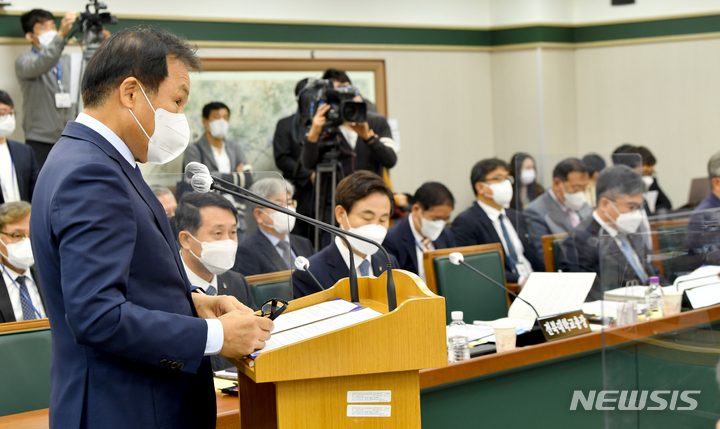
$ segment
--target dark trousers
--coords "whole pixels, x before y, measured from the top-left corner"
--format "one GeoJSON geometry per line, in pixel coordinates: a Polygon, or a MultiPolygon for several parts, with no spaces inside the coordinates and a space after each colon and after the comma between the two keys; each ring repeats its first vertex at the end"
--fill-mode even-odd
{"type": "Polygon", "coordinates": [[[35,154],[36,160],[38,165],[38,169],[41,169],[48,156],[51,149],[53,148],[54,144],[50,143],[43,142],[31,140],[26,140],[26,144],[28,144],[33,150],[35,154]]]}

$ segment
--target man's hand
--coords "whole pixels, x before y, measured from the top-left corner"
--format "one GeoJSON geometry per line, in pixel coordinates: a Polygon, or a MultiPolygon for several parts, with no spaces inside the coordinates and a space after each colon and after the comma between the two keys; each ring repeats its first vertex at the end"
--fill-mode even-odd
{"type": "Polygon", "coordinates": [[[313,185],[315,184],[316,176],[316,172],[313,172],[310,178],[311,184],[313,185]]]}
{"type": "Polygon", "coordinates": [[[77,19],[77,12],[67,12],[64,16],[61,21],[60,29],[58,31],[58,37],[64,39],[70,31],[70,30],[77,19]]]}
{"type": "Polygon", "coordinates": [[[324,104],[319,107],[313,119],[312,124],[307,136],[308,141],[312,143],[317,143],[321,134],[322,129],[326,122],[326,118],[325,115],[331,106],[328,104],[324,104]]]}
{"type": "Polygon", "coordinates": [[[243,313],[250,314],[254,314],[253,310],[240,303],[235,297],[226,295],[210,296],[199,293],[192,293],[193,302],[199,317],[205,319],[209,319],[218,318],[226,314],[237,310],[243,313]]]}
{"type": "Polygon", "coordinates": [[[367,122],[361,123],[347,123],[358,135],[363,141],[368,141],[374,136],[374,132],[371,131],[367,122]]]}
{"type": "Polygon", "coordinates": [[[104,42],[111,37],[111,32],[103,27],[102,33],[103,35],[103,42],[104,42]]]}
{"type": "Polygon", "coordinates": [[[239,163],[235,170],[236,173],[242,173],[244,168],[244,164],[243,163],[239,163]]]}
{"type": "Polygon", "coordinates": [[[245,356],[255,351],[265,347],[265,342],[269,340],[271,336],[270,333],[274,327],[273,323],[270,319],[239,311],[234,311],[224,315],[219,318],[223,325],[224,339],[223,346],[219,354],[226,358],[240,359],[245,356]]]}

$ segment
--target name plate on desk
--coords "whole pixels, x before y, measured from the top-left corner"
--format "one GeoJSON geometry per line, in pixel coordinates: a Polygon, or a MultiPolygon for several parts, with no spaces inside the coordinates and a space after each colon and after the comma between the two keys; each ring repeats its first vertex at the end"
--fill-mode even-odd
{"type": "Polygon", "coordinates": [[[542,332],[547,342],[554,340],[592,332],[587,319],[581,309],[573,312],[563,313],[557,315],[542,317],[537,319],[542,332]]]}

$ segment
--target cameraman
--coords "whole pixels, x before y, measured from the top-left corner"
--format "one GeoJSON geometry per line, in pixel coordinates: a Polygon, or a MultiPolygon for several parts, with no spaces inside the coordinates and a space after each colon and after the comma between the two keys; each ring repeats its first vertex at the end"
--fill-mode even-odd
{"type": "MultiPolygon", "coordinates": [[[[367,112],[367,122],[355,123],[344,122],[339,128],[338,138],[339,142],[339,160],[342,166],[343,171],[339,179],[358,170],[369,170],[383,177],[383,168],[392,168],[397,162],[395,146],[387,120],[377,113],[367,112]]],[[[314,117],[309,131],[304,140],[301,156],[302,163],[305,168],[314,169],[325,153],[332,148],[333,138],[321,138],[326,119],[325,115],[330,108],[329,104],[322,104],[318,109],[314,117]]],[[[357,96],[354,101],[363,101],[361,97],[357,96]]]]}
{"type": "Polygon", "coordinates": [[[63,50],[66,44],[64,40],[77,18],[77,12],[66,12],[58,31],[53,15],[46,10],[34,9],[21,16],[21,24],[26,38],[32,45],[31,51],[20,54],[16,61],[15,68],[23,96],[22,120],[26,143],[33,148],[39,167],[42,167],[53,144],[59,140],[67,122],[75,119],[78,113],[77,100],[70,100],[71,73],[70,69],[71,61],[69,55],[63,55],[63,50]]]}

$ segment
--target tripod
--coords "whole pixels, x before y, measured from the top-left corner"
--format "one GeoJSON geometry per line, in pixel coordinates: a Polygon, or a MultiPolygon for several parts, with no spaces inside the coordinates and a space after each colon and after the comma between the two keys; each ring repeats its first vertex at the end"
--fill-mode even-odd
{"type": "MultiPolygon", "coordinates": [[[[318,163],[316,169],[315,192],[315,219],[334,225],[335,223],[335,215],[333,210],[337,183],[344,178],[344,173],[342,165],[339,160],[339,150],[340,140],[339,135],[336,134],[325,141],[332,148],[323,154],[322,162],[318,163]],[[326,214],[329,212],[329,219],[324,219],[326,214]]],[[[314,244],[316,252],[320,250],[320,231],[316,225],[314,235],[314,244]]]]}

